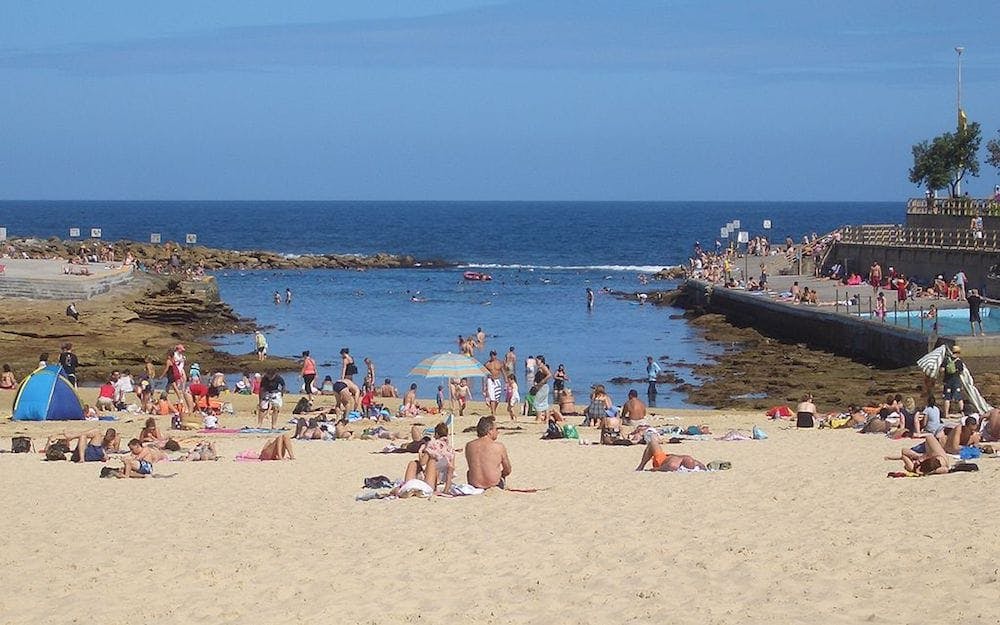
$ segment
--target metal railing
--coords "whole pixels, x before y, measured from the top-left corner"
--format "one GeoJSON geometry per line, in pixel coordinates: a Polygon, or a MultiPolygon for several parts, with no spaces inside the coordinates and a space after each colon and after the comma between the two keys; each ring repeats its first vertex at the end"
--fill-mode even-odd
{"type": "Polygon", "coordinates": [[[985,216],[1000,216],[1000,202],[995,199],[957,198],[950,198],[936,199],[932,202],[924,198],[912,198],[907,201],[907,215],[945,215],[966,217],[985,216]]]}
{"type": "Polygon", "coordinates": [[[948,230],[944,229],[914,228],[897,225],[863,225],[859,226],[844,226],[840,232],[840,242],[891,247],[920,248],[947,248],[980,251],[1000,251],[1000,231],[948,230]]]}

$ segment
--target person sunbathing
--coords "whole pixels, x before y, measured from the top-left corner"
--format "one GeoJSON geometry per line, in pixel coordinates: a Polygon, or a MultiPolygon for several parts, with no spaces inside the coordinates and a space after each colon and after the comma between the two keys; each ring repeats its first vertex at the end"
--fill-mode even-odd
{"type": "Polygon", "coordinates": [[[477,488],[489,489],[494,487],[505,488],[505,480],[512,472],[512,466],[505,446],[497,441],[499,434],[494,417],[482,417],[477,424],[476,430],[478,438],[465,445],[465,455],[468,466],[467,479],[469,484],[477,488]]]}
{"type": "Polygon", "coordinates": [[[989,442],[996,442],[1000,441],[1000,408],[993,408],[983,416],[982,440],[989,442]]]}
{"type": "Polygon", "coordinates": [[[123,461],[123,472],[122,477],[129,478],[144,478],[153,474],[153,463],[160,461],[166,460],[166,455],[161,451],[154,447],[146,447],[137,439],[131,439],[128,443],[130,454],[123,461]]]}
{"type": "Polygon", "coordinates": [[[182,461],[209,461],[218,459],[218,454],[213,441],[201,441],[190,451],[185,455],[178,459],[182,461]]]}
{"type": "Polygon", "coordinates": [[[164,438],[160,432],[159,432],[155,418],[149,417],[145,422],[145,424],[140,433],[138,438],[141,443],[155,443],[160,441],[164,438]]]}
{"type": "Polygon", "coordinates": [[[115,428],[108,428],[103,435],[97,430],[91,430],[81,435],[78,439],[77,445],[73,455],[73,460],[77,462],[105,462],[109,451],[117,451],[120,440],[115,428]]]}
{"type": "Polygon", "coordinates": [[[913,448],[902,449],[900,456],[885,456],[885,460],[901,460],[906,471],[920,475],[930,475],[948,473],[950,466],[950,457],[941,444],[933,434],[927,434],[924,438],[924,443],[913,448]]]}
{"type": "Polygon", "coordinates": [[[622,419],[616,414],[612,415],[606,415],[601,421],[601,445],[631,445],[632,441],[622,436],[622,419]]]}
{"type": "Polygon", "coordinates": [[[434,489],[439,485],[444,484],[444,493],[450,490],[454,472],[455,460],[455,452],[448,440],[448,426],[443,423],[435,425],[434,437],[423,442],[418,452],[418,459],[408,462],[404,476],[403,484],[413,479],[419,479],[434,489]]]}
{"type": "Polygon", "coordinates": [[[259,453],[251,451],[240,453],[239,458],[250,460],[256,459],[262,461],[283,460],[286,456],[290,460],[295,460],[291,440],[287,434],[282,434],[267,442],[259,453]]]}
{"type": "Polygon", "coordinates": [[[664,452],[658,436],[654,436],[645,447],[641,460],[635,471],[641,471],[645,469],[646,464],[652,462],[650,471],[676,471],[682,468],[689,470],[701,469],[705,471],[705,465],[701,462],[688,455],[670,454],[664,452]]]}

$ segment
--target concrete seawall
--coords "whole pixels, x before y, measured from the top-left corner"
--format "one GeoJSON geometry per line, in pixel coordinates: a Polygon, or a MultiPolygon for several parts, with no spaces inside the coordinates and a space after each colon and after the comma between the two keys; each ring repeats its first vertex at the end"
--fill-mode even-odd
{"type": "Polygon", "coordinates": [[[781,340],[802,343],[838,354],[893,366],[910,366],[929,350],[930,337],[919,332],[868,321],[826,309],[809,306],[796,306],[744,291],[713,287],[705,282],[689,279],[681,286],[687,306],[723,315],[734,324],[753,327],[764,334],[781,340]]]}
{"type": "MultiPolygon", "coordinates": [[[[104,271],[92,276],[64,275],[54,272],[49,275],[44,274],[34,275],[32,270],[25,271],[16,266],[0,274],[0,296],[5,298],[46,299],[70,301],[85,300],[110,291],[117,286],[131,281],[133,277],[132,267],[125,267],[104,271]]],[[[33,261],[39,263],[47,263],[51,261],[33,261]]]]}
{"type": "Polygon", "coordinates": [[[877,260],[885,271],[889,267],[895,267],[910,276],[919,276],[926,280],[931,279],[940,274],[950,280],[960,268],[966,272],[971,287],[983,289],[992,297],[1000,296],[997,285],[991,289],[986,276],[989,267],[1000,262],[1000,255],[993,251],[983,251],[941,248],[937,249],[898,247],[853,243],[838,242],[828,257],[827,266],[840,261],[848,272],[857,272],[866,278],[871,264],[877,260]]]}

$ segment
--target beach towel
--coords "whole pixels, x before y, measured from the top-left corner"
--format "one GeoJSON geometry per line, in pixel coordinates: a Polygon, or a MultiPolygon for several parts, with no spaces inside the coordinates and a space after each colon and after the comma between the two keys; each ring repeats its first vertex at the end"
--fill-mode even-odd
{"type": "Polygon", "coordinates": [[[790,418],[794,415],[790,407],[784,405],[782,406],[775,406],[768,410],[765,414],[770,418],[790,418]]]}

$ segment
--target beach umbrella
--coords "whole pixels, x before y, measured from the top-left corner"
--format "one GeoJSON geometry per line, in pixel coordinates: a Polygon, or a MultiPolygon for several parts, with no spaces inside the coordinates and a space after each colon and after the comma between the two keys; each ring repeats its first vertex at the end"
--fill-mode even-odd
{"type": "MultiPolygon", "coordinates": [[[[971,372],[966,364],[959,376],[965,400],[970,403],[979,414],[984,414],[993,408],[976,387],[971,372]]],[[[936,379],[949,354],[946,345],[941,345],[916,361],[918,366],[928,378],[936,379]]]]}
{"type": "MultiPolygon", "coordinates": [[[[424,359],[410,371],[410,376],[420,376],[430,378],[441,378],[482,377],[490,375],[483,365],[473,358],[460,354],[447,353],[439,354],[424,359]]],[[[449,440],[451,440],[453,421],[450,417],[447,421],[449,428],[449,440]]]]}

